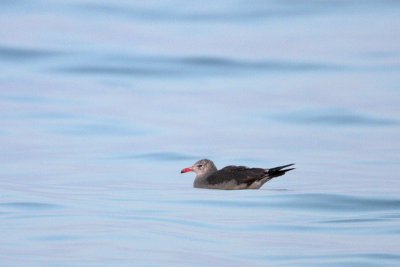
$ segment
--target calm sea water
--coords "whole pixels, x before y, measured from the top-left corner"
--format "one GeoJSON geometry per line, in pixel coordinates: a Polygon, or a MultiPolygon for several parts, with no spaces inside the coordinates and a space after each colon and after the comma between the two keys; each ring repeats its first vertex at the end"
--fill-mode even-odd
{"type": "Polygon", "coordinates": [[[0,266],[400,266],[400,261],[400,1],[141,1],[17,1],[1,2],[0,18],[0,266]],[[225,191],[192,189],[193,175],[179,173],[181,169],[204,157],[213,159],[219,168],[229,164],[269,167],[295,162],[297,169],[255,191],[225,191]]]}

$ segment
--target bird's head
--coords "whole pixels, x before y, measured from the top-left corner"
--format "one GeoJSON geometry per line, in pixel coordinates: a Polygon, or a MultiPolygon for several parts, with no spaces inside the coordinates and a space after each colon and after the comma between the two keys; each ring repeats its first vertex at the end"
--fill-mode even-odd
{"type": "Polygon", "coordinates": [[[198,175],[202,175],[209,172],[213,172],[217,170],[217,169],[212,161],[207,159],[204,159],[197,161],[193,166],[182,169],[181,173],[194,172],[198,175]]]}

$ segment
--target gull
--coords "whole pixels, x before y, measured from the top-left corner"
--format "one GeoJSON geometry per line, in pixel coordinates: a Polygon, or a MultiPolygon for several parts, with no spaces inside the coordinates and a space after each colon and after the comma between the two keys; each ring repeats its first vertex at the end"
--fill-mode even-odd
{"type": "Polygon", "coordinates": [[[193,166],[182,169],[181,173],[193,172],[197,174],[193,184],[194,188],[217,189],[229,190],[252,189],[260,189],[265,183],[273,178],[284,175],[287,172],[295,168],[286,168],[295,165],[293,164],[289,164],[277,167],[265,169],[266,168],[251,168],[244,166],[228,166],[218,170],[213,162],[208,159],[203,159],[196,162],[193,166]]]}

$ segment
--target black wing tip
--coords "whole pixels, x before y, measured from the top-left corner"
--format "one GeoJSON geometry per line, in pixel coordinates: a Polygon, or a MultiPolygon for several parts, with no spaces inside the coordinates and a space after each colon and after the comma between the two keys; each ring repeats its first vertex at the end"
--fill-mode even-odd
{"type": "Polygon", "coordinates": [[[272,168],[268,169],[268,175],[271,175],[273,177],[277,177],[283,175],[287,172],[296,169],[294,168],[286,168],[295,165],[295,163],[290,163],[292,164],[289,164],[272,168]]]}
{"type": "Polygon", "coordinates": [[[291,163],[291,164],[284,165],[277,168],[283,168],[281,169],[295,165],[295,163],[291,163]]]}
{"type": "MultiPolygon", "coordinates": [[[[291,166],[295,165],[295,163],[291,163],[291,164],[284,165],[268,169],[271,170],[282,170],[283,172],[283,169],[291,166]]],[[[296,168],[290,168],[290,170],[294,169],[296,168]]]]}
{"type": "Polygon", "coordinates": [[[287,169],[283,169],[280,171],[287,172],[295,169],[297,168],[291,168],[287,169]]]}

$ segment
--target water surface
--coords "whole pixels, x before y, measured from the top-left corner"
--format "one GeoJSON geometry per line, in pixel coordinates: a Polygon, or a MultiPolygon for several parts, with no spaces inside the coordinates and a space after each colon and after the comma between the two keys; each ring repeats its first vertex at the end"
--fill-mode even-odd
{"type": "Polygon", "coordinates": [[[3,266],[397,266],[400,261],[400,179],[400,138],[399,72],[400,68],[399,3],[394,1],[257,1],[250,3],[239,1],[148,1],[144,2],[116,1],[101,4],[95,1],[36,1],[4,1],[0,14],[0,126],[0,214],[1,218],[0,261],[3,266]],[[200,190],[192,188],[193,175],[178,172],[204,156],[213,159],[219,168],[229,164],[271,167],[294,162],[297,169],[265,185],[261,190],[241,191],[200,190]]]}

